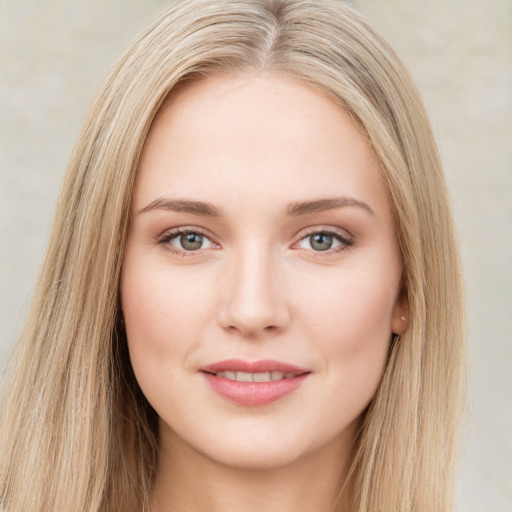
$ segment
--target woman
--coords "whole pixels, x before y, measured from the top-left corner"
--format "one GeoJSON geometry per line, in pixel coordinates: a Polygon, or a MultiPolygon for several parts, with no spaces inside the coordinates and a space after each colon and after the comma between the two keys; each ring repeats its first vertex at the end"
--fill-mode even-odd
{"type": "Polygon", "coordinates": [[[382,38],[351,8],[337,0],[223,1],[196,0],[175,3],[142,36],[113,69],[94,102],[74,150],[58,207],[52,234],[2,413],[1,503],[7,511],[62,510],[275,510],[400,511],[450,510],[464,374],[463,316],[459,257],[439,157],[420,98],[405,68],[382,38]]]}

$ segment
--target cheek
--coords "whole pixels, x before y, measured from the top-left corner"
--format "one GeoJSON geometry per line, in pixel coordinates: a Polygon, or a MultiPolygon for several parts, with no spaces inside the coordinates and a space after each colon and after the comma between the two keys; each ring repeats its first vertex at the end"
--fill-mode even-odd
{"type": "Polygon", "coordinates": [[[298,312],[298,316],[309,320],[310,328],[330,333],[329,338],[343,340],[349,345],[355,348],[360,344],[371,341],[370,333],[376,334],[380,332],[387,335],[391,335],[391,321],[396,298],[399,278],[398,273],[377,268],[369,269],[345,268],[336,273],[332,273],[324,279],[312,279],[306,282],[302,281],[294,293],[296,297],[301,297],[300,306],[302,313],[298,312]],[[396,278],[388,274],[397,274],[396,278]]]}
{"type": "Polygon", "coordinates": [[[200,280],[189,279],[181,273],[172,273],[151,262],[140,263],[129,254],[125,257],[121,282],[121,300],[130,356],[134,370],[139,381],[150,380],[156,368],[172,375],[171,366],[176,367],[176,361],[186,361],[187,356],[198,344],[203,323],[204,313],[207,309],[209,300],[203,286],[200,286],[200,280]]]}
{"type": "Polygon", "coordinates": [[[314,347],[331,385],[330,389],[336,390],[356,407],[365,406],[372,397],[381,379],[387,359],[392,336],[391,327],[391,320],[395,298],[396,281],[389,279],[385,272],[363,273],[354,270],[341,273],[326,286],[310,284],[308,299],[302,303],[303,315],[302,329],[307,333],[308,339],[314,340],[314,347]],[[342,390],[350,390],[345,395],[342,390]]]}

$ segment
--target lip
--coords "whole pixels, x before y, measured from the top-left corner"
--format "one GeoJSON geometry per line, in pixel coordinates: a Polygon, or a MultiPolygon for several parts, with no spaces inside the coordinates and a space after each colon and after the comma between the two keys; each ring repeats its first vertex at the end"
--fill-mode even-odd
{"type": "Polygon", "coordinates": [[[222,371],[237,371],[253,373],[279,371],[285,373],[291,373],[298,375],[311,372],[311,370],[275,360],[266,359],[264,360],[249,362],[239,359],[230,359],[228,360],[220,361],[203,367],[199,370],[209,373],[214,373],[222,371]]]}
{"type": "Polygon", "coordinates": [[[238,359],[221,361],[202,367],[201,372],[213,391],[230,401],[245,406],[259,406],[271,403],[300,388],[311,372],[311,370],[275,360],[264,360],[249,362],[238,359]],[[221,371],[237,371],[251,373],[259,373],[276,371],[295,375],[294,377],[268,382],[239,382],[223,377],[218,377],[214,374],[221,371]]]}

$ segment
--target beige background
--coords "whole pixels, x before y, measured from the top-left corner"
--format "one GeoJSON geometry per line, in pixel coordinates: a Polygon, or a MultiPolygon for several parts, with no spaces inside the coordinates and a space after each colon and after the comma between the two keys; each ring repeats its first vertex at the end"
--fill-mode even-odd
{"type": "MultiPolygon", "coordinates": [[[[471,415],[465,441],[466,451],[462,459],[458,510],[462,512],[512,512],[512,107],[512,0],[361,0],[357,3],[387,36],[409,66],[426,100],[443,156],[461,236],[468,294],[471,383],[471,415]]],[[[169,3],[161,0],[0,0],[0,363],[4,366],[26,313],[67,159],[92,95],[112,63],[143,28],[169,3]]]]}

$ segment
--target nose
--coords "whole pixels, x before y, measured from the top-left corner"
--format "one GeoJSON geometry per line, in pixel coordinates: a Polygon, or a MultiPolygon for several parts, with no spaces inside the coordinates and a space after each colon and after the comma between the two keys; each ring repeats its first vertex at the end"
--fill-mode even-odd
{"type": "Polygon", "coordinates": [[[271,254],[268,248],[259,250],[253,245],[231,259],[226,265],[220,277],[221,283],[219,283],[221,300],[218,314],[219,322],[222,328],[233,333],[237,333],[247,338],[255,338],[264,333],[279,332],[286,327],[290,319],[283,276],[275,257],[271,254]]]}

